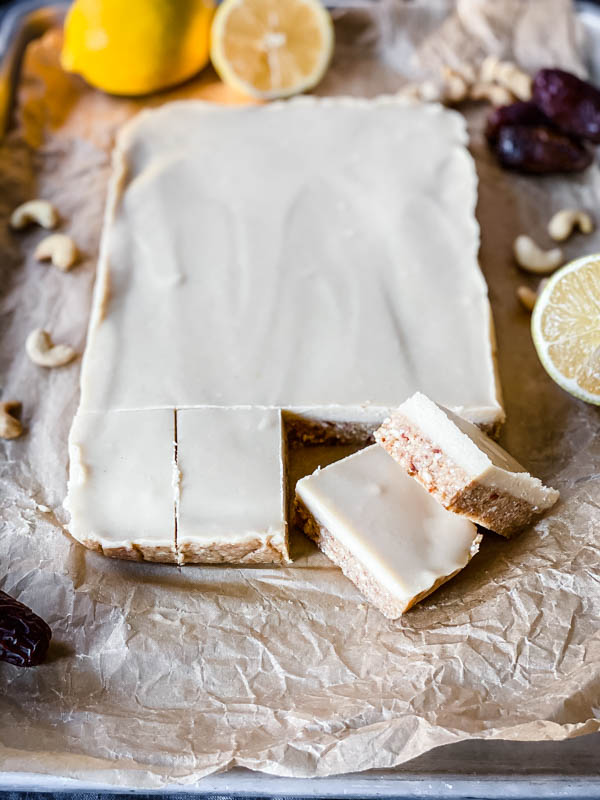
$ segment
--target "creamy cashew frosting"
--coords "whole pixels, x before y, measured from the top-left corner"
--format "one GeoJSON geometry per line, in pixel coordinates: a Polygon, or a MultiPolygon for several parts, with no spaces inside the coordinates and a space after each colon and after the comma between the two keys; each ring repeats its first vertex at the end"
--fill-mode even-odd
{"type": "Polygon", "coordinates": [[[174,442],[175,416],[171,408],[133,411],[78,412],[70,432],[69,441],[70,470],[69,491],[65,505],[71,516],[70,531],[75,538],[93,549],[102,550],[105,554],[123,557],[176,561],[174,529],[174,442]]]}
{"type": "Polygon", "coordinates": [[[181,563],[188,561],[240,561],[264,547],[282,554],[287,553],[286,532],[283,437],[281,413],[278,409],[252,408],[212,408],[184,408],[177,411],[177,467],[179,475],[177,510],[177,545],[181,563]]]}
{"type": "Polygon", "coordinates": [[[343,556],[339,560],[350,558],[366,572],[372,584],[380,587],[393,598],[398,607],[403,610],[410,606],[412,601],[466,565],[478,548],[479,538],[475,525],[464,518],[447,511],[378,445],[372,445],[300,480],[296,487],[297,495],[314,518],[342,547],[343,556]]]}
{"type": "MultiPolygon", "coordinates": [[[[249,406],[293,411],[323,422],[367,421],[375,428],[402,399],[419,388],[478,424],[492,425],[503,419],[495,370],[492,326],[486,286],[477,262],[479,234],[475,217],[476,173],[466,147],[465,121],[458,114],[436,106],[411,105],[389,98],[375,100],[302,98],[265,107],[225,108],[190,100],[141,113],[122,130],[116,147],[86,351],[83,358],[80,413],[164,408],[249,406]]],[[[273,435],[271,451],[258,445],[252,467],[262,491],[274,474],[264,509],[280,507],[281,481],[273,461],[280,458],[279,438],[273,435]]],[[[203,465],[190,463],[179,510],[178,527],[198,532],[197,520],[207,523],[207,505],[194,509],[190,494],[202,497],[203,465]]],[[[211,504],[212,529],[234,539],[243,535],[237,523],[230,525],[228,507],[211,504]]],[[[225,447],[214,455],[215,474],[224,474],[235,455],[225,447]]],[[[236,415],[223,413],[223,441],[235,441],[236,415]]],[[[71,526],[75,536],[83,539],[86,522],[79,504],[71,526]]],[[[264,543],[271,534],[274,517],[267,512],[261,535],[264,543]]],[[[247,534],[256,534],[252,500],[248,506],[247,534]]],[[[250,497],[254,483],[250,479],[238,496],[250,497]]],[[[200,413],[193,436],[203,437],[200,413]]],[[[244,452],[252,452],[249,430],[244,452]]],[[[90,490],[90,505],[101,495],[90,490]]],[[[187,454],[192,443],[178,442],[187,454]]]]}

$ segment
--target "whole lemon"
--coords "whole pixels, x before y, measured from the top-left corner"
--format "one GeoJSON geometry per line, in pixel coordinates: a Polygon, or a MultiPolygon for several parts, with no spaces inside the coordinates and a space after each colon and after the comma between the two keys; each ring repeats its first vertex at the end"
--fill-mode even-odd
{"type": "Polygon", "coordinates": [[[61,63],[65,70],[80,74],[93,86],[115,95],[143,95],[180,83],[198,72],[208,61],[210,28],[214,7],[213,0],[94,0],[75,0],[66,17],[61,63]]]}

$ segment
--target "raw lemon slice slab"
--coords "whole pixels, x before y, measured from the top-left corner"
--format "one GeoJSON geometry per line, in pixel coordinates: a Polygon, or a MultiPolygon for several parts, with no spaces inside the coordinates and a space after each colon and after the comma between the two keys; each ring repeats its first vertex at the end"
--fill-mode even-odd
{"type": "Polygon", "coordinates": [[[557,384],[576,397],[600,406],[600,253],[575,260],[555,273],[542,292],[536,303],[532,317],[532,334],[534,343],[542,365],[557,384]]]}
{"type": "Polygon", "coordinates": [[[330,15],[318,0],[224,0],[216,12],[211,31],[211,60],[221,78],[234,88],[258,98],[269,99],[289,96],[310,89],[319,82],[326,70],[333,51],[334,36],[330,15]]]}

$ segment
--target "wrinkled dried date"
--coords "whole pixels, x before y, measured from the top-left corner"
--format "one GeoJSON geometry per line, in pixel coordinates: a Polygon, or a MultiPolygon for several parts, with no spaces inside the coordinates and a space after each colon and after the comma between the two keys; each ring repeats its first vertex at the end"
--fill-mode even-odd
{"type": "Polygon", "coordinates": [[[501,128],[508,125],[521,125],[529,127],[538,126],[554,127],[552,123],[546,115],[531,101],[520,101],[507,105],[498,107],[492,110],[488,116],[485,134],[487,138],[492,144],[496,142],[501,128]]]}
{"type": "Polygon", "coordinates": [[[0,590],[0,659],[17,666],[28,667],[42,663],[47,653],[52,634],[51,630],[47,623],[26,606],[0,590]]]}
{"type": "Polygon", "coordinates": [[[595,142],[600,144],[600,90],[570,73],[557,69],[541,69],[533,81],[532,102],[564,132],[595,142]]]}
{"type": "Polygon", "coordinates": [[[584,145],[563,134],[542,126],[530,127],[522,125],[509,125],[501,128],[494,148],[500,162],[505,167],[531,173],[573,172],[585,169],[593,161],[593,155],[584,145]]]}

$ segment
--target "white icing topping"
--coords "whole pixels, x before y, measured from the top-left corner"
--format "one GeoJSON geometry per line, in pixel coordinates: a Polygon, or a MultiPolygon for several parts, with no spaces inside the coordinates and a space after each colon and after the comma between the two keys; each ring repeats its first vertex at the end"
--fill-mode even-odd
{"type": "Polygon", "coordinates": [[[464,567],[477,548],[477,529],[471,522],[446,510],[415,481],[379,445],[373,445],[356,454],[341,460],[299,481],[296,488],[297,494],[312,514],[360,563],[377,581],[406,605],[417,595],[428,589],[438,580],[464,567]]]}
{"type": "Polygon", "coordinates": [[[421,387],[449,406],[463,408],[477,421],[491,422],[500,417],[489,334],[490,316],[485,283],[477,265],[478,230],[474,217],[476,179],[461,116],[436,107],[412,107],[394,101],[304,100],[262,108],[220,108],[197,102],[176,103],[137,117],[120,136],[101,258],[94,313],[83,367],[82,408],[90,409],[243,404],[295,408],[345,406],[347,417],[357,416],[351,407],[374,406],[379,419],[412,391],[421,387]]]}
{"type": "Polygon", "coordinates": [[[107,548],[122,547],[130,549],[133,541],[139,547],[165,547],[175,552],[174,521],[174,502],[172,482],[172,468],[174,453],[174,413],[172,409],[142,411],[79,412],[76,416],[69,436],[69,450],[71,466],[68,497],[65,504],[71,515],[69,530],[76,539],[95,541],[107,548]]]}
{"type": "Polygon", "coordinates": [[[181,478],[177,533],[178,545],[194,543],[205,546],[225,539],[233,543],[266,536],[276,537],[284,550],[285,530],[281,411],[272,409],[252,408],[204,408],[200,409],[181,409],[177,411],[178,467],[181,478]]]}

